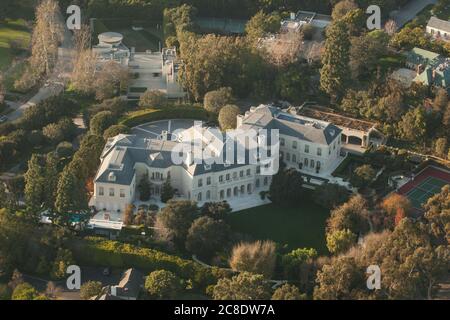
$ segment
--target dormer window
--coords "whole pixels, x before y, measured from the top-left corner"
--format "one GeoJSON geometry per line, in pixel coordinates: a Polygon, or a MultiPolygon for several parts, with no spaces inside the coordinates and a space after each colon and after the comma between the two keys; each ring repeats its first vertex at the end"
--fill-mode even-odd
{"type": "Polygon", "coordinates": [[[115,172],[110,172],[108,175],[108,181],[116,181],[116,177],[114,173],[115,172]]]}
{"type": "Polygon", "coordinates": [[[211,170],[211,165],[209,164],[205,164],[204,167],[205,170],[211,170]]]}

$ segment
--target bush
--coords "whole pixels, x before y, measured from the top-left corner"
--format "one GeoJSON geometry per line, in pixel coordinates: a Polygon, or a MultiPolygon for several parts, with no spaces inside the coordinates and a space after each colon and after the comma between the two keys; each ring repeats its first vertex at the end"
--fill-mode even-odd
{"type": "Polygon", "coordinates": [[[206,93],[204,99],[204,107],[208,112],[215,113],[219,113],[222,107],[228,104],[233,104],[234,100],[231,87],[224,87],[217,90],[206,93]]]}
{"type": "Polygon", "coordinates": [[[22,283],[18,285],[17,285],[12,294],[12,300],[33,300],[38,297],[38,293],[37,291],[31,284],[27,283],[22,283]]]}
{"type": "Polygon", "coordinates": [[[74,152],[73,146],[72,143],[65,141],[63,141],[58,144],[56,148],[56,152],[59,158],[66,158],[72,156],[74,152]]]}
{"type": "Polygon", "coordinates": [[[160,299],[172,299],[176,297],[176,296],[182,288],[180,279],[176,275],[169,271],[163,270],[156,270],[158,271],[151,272],[146,279],[145,284],[145,288],[149,294],[156,297],[160,299]]]}
{"type": "Polygon", "coordinates": [[[258,241],[254,243],[241,243],[234,247],[232,253],[230,260],[230,265],[233,270],[238,271],[245,271],[263,275],[270,279],[274,271],[276,260],[276,247],[274,242],[270,241],[258,241]]]}
{"type": "Polygon", "coordinates": [[[122,269],[132,267],[138,268],[144,272],[150,272],[161,269],[170,271],[184,279],[191,279],[193,283],[194,288],[200,288],[204,289],[209,285],[216,283],[218,278],[215,274],[217,268],[206,268],[190,260],[186,260],[176,256],[167,254],[163,252],[148,248],[138,247],[130,244],[107,240],[97,237],[86,237],[73,248],[74,257],[78,263],[90,266],[102,266],[122,269]]]}
{"type": "Polygon", "coordinates": [[[220,109],[220,110],[218,118],[219,124],[222,130],[234,129],[236,128],[237,118],[240,112],[240,108],[235,105],[227,105],[220,109]]]}
{"type": "Polygon", "coordinates": [[[139,107],[144,108],[160,108],[166,106],[168,101],[167,96],[166,94],[158,90],[152,90],[148,89],[145,93],[141,95],[139,102],[139,107]]]}
{"type": "Polygon", "coordinates": [[[102,283],[97,281],[88,281],[82,285],[80,289],[80,295],[81,299],[85,300],[89,300],[92,297],[96,296],[101,293],[102,287],[102,283]]]}
{"type": "Polygon", "coordinates": [[[105,130],[103,136],[105,140],[107,140],[120,134],[127,134],[130,132],[130,128],[124,125],[119,124],[117,125],[113,125],[109,127],[109,128],[105,130]]]}
{"type": "Polygon", "coordinates": [[[174,106],[165,110],[153,109],[147,109],[138,111],[128,114],[125,118],[120,121],[120,124],[127,126],[131,128],[144,123],[161,120],[170,119],[193,119],[197,120],[208,121],[210,117],[208,113],[203,109],[198,107],[188,106],[174,106]]]}
{"type": "Polygon", "coordinates": [[[90,124],[90,130],[93,134],[97,135],[102,136],[105,130],[111,126],[113,125],[116,120],[112,112],[108,111],[103,111],[98,113],[91,119],[90,124]]]}

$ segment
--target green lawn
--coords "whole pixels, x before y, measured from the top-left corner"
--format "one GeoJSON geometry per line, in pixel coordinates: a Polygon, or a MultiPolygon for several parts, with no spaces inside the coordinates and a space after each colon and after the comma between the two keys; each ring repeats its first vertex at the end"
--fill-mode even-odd
{"type": "Polygon", "coordinates": [[[3,70],[10,65],[14,57],[14,53],[11,49],[11,41],[16,41],[20,49],[24,49],[28,48],[31,38],[29,29],[27,28],[24,20],[9,20],[7,19],[5,23],[0,23],[0,70],[3,70]]]}
{"type": "Polygon", "coordinates": [[[257,239],[269,239],[281,244],[286,244],[290,250],[300,247],[310,247],[314,248],[321,254],[328,254],[325,239],[325,223],[330,211],[316,204],[306,195],[302,202],[299,198],[298,206],[294,208],[287,208],[281,207],[271,204],[253,208],[231,214],[227,219],[233,230],[248,234],[257,239]]]}

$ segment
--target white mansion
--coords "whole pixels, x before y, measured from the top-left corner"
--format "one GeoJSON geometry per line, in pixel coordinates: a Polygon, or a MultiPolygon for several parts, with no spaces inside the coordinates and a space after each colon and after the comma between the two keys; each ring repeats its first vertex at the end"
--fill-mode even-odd
{"type": "MultiPolygon", "coordinates": [[[[156,139],[152,139],[135,135],[119,135],[108,140],[101,156],[101,165],[94,180],[95,186],[94,195],[90,203],[100,210],[123,210],[125,206],[137,200],[137,184],[147,173],[151,184],[151,192],[154,198],[160,194],[162,185],[169,176],[173,188],[177,190],[177,197],[193,200],[198,202],[232,200],[251,195],[258,197],[260,192],[269,190],[271,176],[261,173],[261,164],[250,162],[242,164],[202,164],[192,160],[190,156],[185,157],[182,163],[174,163],[173,157],[177,144],[183,143],[184,138],[191,135],[193,130],[201,131],[207,128],[195,126],[178,134],[163,134],[156,139]]],[[[280,156],[288,167],[294,167],[310,177],[332,169],[340,162],[341,140],[341,129],[330,123],[294,114],[272,106],[261,105],[257,107],[253,107],[243,115],[239,115],[237,121],[237,129],[243,130],[278,129],[280,140],[280,156]]],[[[200,141],[202,148],[215,148],[208,140],[200,141]]],[[[227,151],[221,150],[213,150],[220,153],[227,151]]]]}

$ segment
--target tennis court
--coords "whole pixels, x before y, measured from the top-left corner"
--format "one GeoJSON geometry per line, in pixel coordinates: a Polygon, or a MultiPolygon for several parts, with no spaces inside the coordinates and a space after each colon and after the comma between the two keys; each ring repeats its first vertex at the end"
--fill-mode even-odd
{"type": "Polygon", "coordinates": [[[406,194],[406,195],[410,200],[413,207],[419,210],[425,202],[426,203],[429,198],[436,194],[440,192],[443,186],[447,185],[447,182],[435,177],[428,177],[423,181],[406,194]]]}

